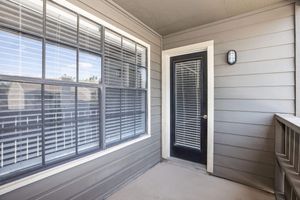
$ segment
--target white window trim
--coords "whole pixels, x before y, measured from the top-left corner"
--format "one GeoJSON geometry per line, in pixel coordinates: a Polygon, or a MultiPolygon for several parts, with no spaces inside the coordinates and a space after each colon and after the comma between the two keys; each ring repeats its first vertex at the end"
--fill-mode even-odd
{"type": "Polygon", "coordinates": [[[60,5],[69,9],[89,19],[98,23],[103,26],[112,30],[140,44],[147,48],[147,134],[144,135],[137,138],[117,145],[101,151],[95,153],[57,166],[34,174],[0,186],[0,196],[7,193],[27,185],[64,171],[88,162],[96,159],[134,144],[147,139],[151,137],[151,80],[150,51],[150,44],[147,43],[132,35],[97,17],[65,0],[52,0],[60,5]]]}
{"type": "Polygon", "coordinates": [[[177,48],[166,50],[162,52],[162,157],[166,159],[170,158],[170,109],[170,57],[193,53],[204,51],[207,51],[207,85],[208,89],[207,100],[207,112],[208,117],[207,122],[208,122],[207,127],[207,172],[213,173],[213,162],[214,140],[214,41],[213,40],[205,42],[194,44],[177,48]]]}

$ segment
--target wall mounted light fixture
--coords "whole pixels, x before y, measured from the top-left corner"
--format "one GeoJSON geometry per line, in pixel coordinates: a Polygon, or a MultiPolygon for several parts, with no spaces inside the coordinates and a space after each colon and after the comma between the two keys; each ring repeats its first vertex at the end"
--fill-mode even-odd
{"type": "Polygon", "coordinates": [[[234,50],[229,50],[227,53],[227,63],[230,65],[234,65],[237,61],[237,52],[234,50]]]}

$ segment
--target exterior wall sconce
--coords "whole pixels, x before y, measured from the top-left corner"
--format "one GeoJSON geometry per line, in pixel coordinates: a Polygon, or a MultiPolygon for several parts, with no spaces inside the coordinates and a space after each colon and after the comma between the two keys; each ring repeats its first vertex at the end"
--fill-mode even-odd
{"type": "Polygon", "coordinates": [[[227,63],[230,65],[234,65],[237,61],[237,52],[234,50],[229,50],[227,53],[227,63]]]}

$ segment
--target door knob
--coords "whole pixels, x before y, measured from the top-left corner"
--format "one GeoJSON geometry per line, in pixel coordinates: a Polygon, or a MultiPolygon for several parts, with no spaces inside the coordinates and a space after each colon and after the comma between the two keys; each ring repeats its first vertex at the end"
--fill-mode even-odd
{"type": "Polygon", "coordinates": [[[206,119],[209,117],[206,115],[202,115],[204,116],[200,116],[201,118],[206,119]]]}

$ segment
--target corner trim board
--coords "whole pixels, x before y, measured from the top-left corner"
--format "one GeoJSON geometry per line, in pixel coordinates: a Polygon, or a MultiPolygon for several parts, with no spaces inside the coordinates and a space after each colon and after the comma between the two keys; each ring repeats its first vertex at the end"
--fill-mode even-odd
{"type": "Polygon", "coordinates": [[[295,39],[295,110],[296,116],[300,116],[300,2],[298,1],[296,2],[295,3],[295,13],[294,25],[295,31],[294,35],[295,39]]]}
{"type": "Polygon", "coordinates": [[[208,92],[207,96],[208,100],[208,108],[207,141],[207,172],[213,173],[213,162],[214,140],[214,41],[213,40],[205,42],[198,43],[162,51],[162,156],[165,160],[170,158],[170,109],[170,57],[187,54],[203,51],[207,51],[207,86],[208,92]]]}

